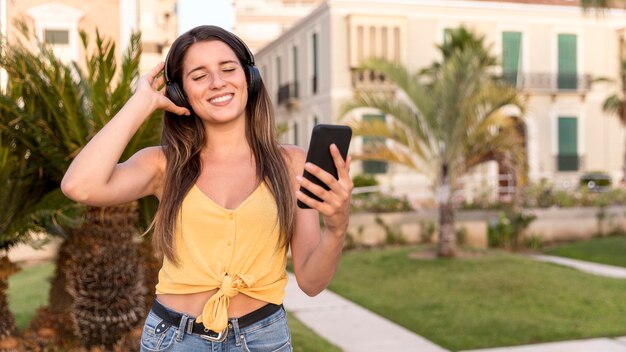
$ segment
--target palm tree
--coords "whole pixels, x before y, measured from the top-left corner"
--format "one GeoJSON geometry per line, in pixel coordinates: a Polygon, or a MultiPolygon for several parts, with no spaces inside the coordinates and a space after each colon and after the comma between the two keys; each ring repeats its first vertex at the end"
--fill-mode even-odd
{"type": "MultiPolygon", "coordinates": [[[[619,79],[618,83],[620,88],[617,92],[609,96],[603,103],[603,110],[608,113],[617,116],[623,126],[626,126],[626,57],[624,57],[624,51],[626,48],[626,44],[623,38],[620,38],[620,55],[619,59],[620,65],[619,79]]],[[[624,0],[613,1],[607,0],[581,0],[580,5],[584,11],[594,10],[600,13],[611,7],[613,3],[624,3],[624,0]]],[[[622,182],[626,183],[626,152],[624,158],[623,173],[622,182]]],[[[606,81],[606,79],[599,79],[599,81],[606,81]]]]}
{"type": "MultiPolygon", "coordinates": [[[[38,171],[57,193],[63,175],[73,158],[94,134],[107,123],[131,96],[134,83],[138,76],[139,59],[141,54],[139,33],[133,35],[120,67],[116,63],[114,42],[103,39],[97,31],[94,49],[88,47],[89,41],[85,33],[80,33],[87,55],[83,70],[76,64],[65,64],[58,59],[50,49],[40,43],[38,53],[31,52],[28,45],[20,43],[4,47],[0,59],[0,66],[6,69],[10,78],[7,92],[0,97],[0,130],[12,138],[15,144],[28,151],[29,157],[40,162],[38,171]]],[[[64,238],[57,260],[57,267],[50,295],[50,309],[59,316],[69,316],[71,324],[61,322],[56,328],[62,331],[70,326],[86,346],[101,345],[110,346],[139,321],[145,310],[144,288],[141,267],[138,262],[138,249],[132,239],[140,232],[137,228],[137,207],[134,203],[117,207],[97,208],[89,207],[85,214],[85,221],[79,229],[59,228],[64,238]]],[[[141,148],[158,143],[160,118],[152,116],[131,141],[123,156],[124,160],[141,148]]],[[[35,37],[24,29],[25,40],[35,37]]]]}
{"type": "Polygon", "coordinates": [[[453,194],[459,178],[476,166],[487,161],[496,160],[521,173],[524,165],[523,140],[517,129],[517,120],[504,113],[503,107],[517,106],[520,111],[524,109],[516,90],[494,78],[490,72],[492,60],[485,60],[485,46],[471,44],[458,49],[447,51],[443,61],[422,72],[411,73],[402,65],[381,60],[372,60],[363,65],[364,69],[378,71],[395,84],[400,92],[394,98],[373,92],[357,92],[353,100],[344,106],[343,115],[355,109],[363,107],[375,108],[386,114],[390,122],[355,122],[354,131],[355,135],[383,138],[388,142],[373,145],[365,149],[360,159],[384,160],[404,164],[429,177],[438,192],[439,212],[439,236],[438,255],[444,257],[456,256],[453,194]]]}
{"type": "Polygon", "coordinates": [[[611,3],[611,0],[581,0],[580,3],[584,10],[594,8],[600,10],[606,9],[610,7],[611,3]]]}
{"type": "MultiPolygon", "coordinates": [[[[14,318],[8,310],[6,292],[9,276],[19,271],[19,267],[10,261],[8,257],[8,251],[17,244],[29,243],[34,233],[41,232],[58,233],[61,226],[68,227],[80,225],[80,206],[66,199],[52,180],[44,177],[42,160],[38,159],[31,154],[30,150],[10,136],[7,131],[0,128],[0,184],[4,185],[0,189],[0,314],[3,318],[0,322],[0,341],[6,340],[17,333],[14,318]]],[[[7,116],[7,112],[4,108],[8,95],[0,95],[0,115],[7,116]]]]}

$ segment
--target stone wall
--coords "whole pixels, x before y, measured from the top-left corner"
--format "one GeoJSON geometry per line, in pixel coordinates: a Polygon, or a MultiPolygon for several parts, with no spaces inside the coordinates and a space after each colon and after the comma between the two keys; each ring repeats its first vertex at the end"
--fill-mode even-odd
{"type": "MultiPolygon", "coordinates": [[[[626,227],[626,206],[610,207],[527,209],[537,217],[523,233],[521,237],[538,237],[543,242],[559,242],[591,238],[601,233],[609,233],[617,230],[622,232],[626,227]]],[[[351,215],[348,232],[352,240],[357,244],[372,246],[383,244],[387,241],[397,243],[398,239],[408,243],[422,243],[422,233],[429,223],[437,226],[438,216],[436,210],[427,211],[390,213],[356,213],[351,215]]],[[[488,227],[490,222],[497,221],[499,212],[494,210],[484,211],[457,211],[455,218],[455,227],[458,231],[464,229],[466,240],[466,245],[477,248],[486,248],[488,227]]],[[[437,238],[436,228],[430,242],[436,242],[437,238]]]]}

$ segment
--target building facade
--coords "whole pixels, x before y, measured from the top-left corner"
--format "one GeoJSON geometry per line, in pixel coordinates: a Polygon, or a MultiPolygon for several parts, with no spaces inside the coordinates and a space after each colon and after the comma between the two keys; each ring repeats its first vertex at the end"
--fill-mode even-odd
{"type": "Polygon", "coordinates": [[[176,0],[133,0],[129,1],[113,0],[94,0],[90,1],[70,0],[2,0],[0,11],[2,15],[2,29],[9,43],[17,40],[20,34],[15,21],[21,21],[28,25],[43,42],[50,44],[57,55],[67,62],[75,61],[82,65],[85,55],[79,34],[81,30],[86,32],[91,41],[95,41],[96,29],[103,35],[114,40],[117,46],[117,58],[121,59],[123,51],[128,45],[132,31],[141,30],[143,55],[139,71],[146,72],[158,62],[162,60],[170,45],[177,35],[176,0]]]}
{"type": "Polygon", "coordinates": [[[243,37],[250,50],[254,53],[274,40],[297,22],[305,17],[315,9],[324,0],[233,0],[234,15],[235,17],[233,30],[238,36],[243,37]]]}
{"type": "MultiPolygon", "coordinates": [[[[623,178],[625,132],[618,119],[602,111],[603,101],[620,87],[610,83],[592,83],[593,78],[603,77],[619,81],[620,49],[626,15],[625,10],[613,9],[599,16],[592,13],[584,13],[576,2],[560,0],[489,1],[471,0],[391,0],[387,1],[361,0],[331,0],[322,4],[304,19],[257,53],[256,61],[275,102],[278,120],[289,124],[290,129],[284,141],[307,147],[312,127],[317,123],[343,123],[338,115],[342,105],[353,96],[356,89],[394,89],[379,81],[371,82],[371,75],[355,75],[355,70],[364,59],[375,56],[398,61],[414,72],[442,59],[436,45],[443,44],[445,30],[464,26],[484,37],[501,63],[500,73],[520,90],[527,101],[527,109],[523,117],[528,159],[528,178],[531,183],[545,179],[559,187],[572,188],[576,186],[581,175],[589,171],[608,172],[616,183],[623,178]]],[[[423,194],[428,193],[424,178],[398,164],[354,163],[353,174],[365,171],[377,173],[381,182],[398,193],[423,194]]],[[[487,190],[497,193],[503,181],[495,161],[481,166],[465,179],[465,200],[487,190]]],[[[364,114],[364,118],[385,118],[372,111],[364,114]]],[[[350,148],[360,148],[363,141],[356,138],[350,148]]]]}

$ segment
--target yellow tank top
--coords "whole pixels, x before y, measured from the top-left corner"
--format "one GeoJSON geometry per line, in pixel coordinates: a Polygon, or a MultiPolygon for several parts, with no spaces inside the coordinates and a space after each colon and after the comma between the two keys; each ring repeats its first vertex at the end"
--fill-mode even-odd
{"type": "Polygon", "coordinates": [[[281,304],[284,298],[287,281],[286,266],[287,254],[284,247],[278,247],[280,231],[275,200],[263,181],[254,192],[234,210],[223,208],[206,196],[195,184],[183,200],[176,227],[174,243],[179,265],[175,266],[172,262],[165,258],[159,274],[159,281],[156,287],[156,294],[187,294],[219,289],[205,304],[202,314],[195,321],[203,323],[205,327],[214,331],[221,331],[226,328],[228,320],[227,310],[230,299],[239,293],[270,303],[281,304]]]}

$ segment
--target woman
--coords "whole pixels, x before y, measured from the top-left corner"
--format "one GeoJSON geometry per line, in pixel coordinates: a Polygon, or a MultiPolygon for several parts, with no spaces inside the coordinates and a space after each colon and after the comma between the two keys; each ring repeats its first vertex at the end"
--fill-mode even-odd
{"type": "Polygon", "coordinates": [[[85,147],[72,163],[62,182],[62,190],[70,198],[89,205],[102,206],[123,203],[153,194],[159,198],[160,205],[153,223],[155,244],[164,257],[156,289],[157,297],[144,325],[140,348],[145,351],[202,351],[206,350],[251,351],[291,351],[290,334],[282,304],[287,278],[285,269],[287,250],[290,245],[295,274],[300,288],[312,297],[327,287],[337,267],[346,233],[352,184],[349,175],[349,158],[344,162],[335,146],[330,147],[338,172],[338,180],[315,165],[305,164],[306,152],[297,146],[281,146],[276,142],[271,102],[250,52],[243,42],[233,34],[216,26],[199,26],[180,36],[173,44],[166,60],[140,79],[135,93],[120,111],[85,147]],[[123,163],[117,163],[125,147],[139,127],[156,109],[164,109],[162,145],[143,149],[123,163]],[[327,191],[301,177],[305,168],[331,188],[327,191]],[[302,185],[324,201],[319,202],[299,192],[302,185]],[[296,207],[296,199],[312,207],[306,210],[296,207]],[[322,215],[326,228],[320,229],[318,213],[322,215]]]}

